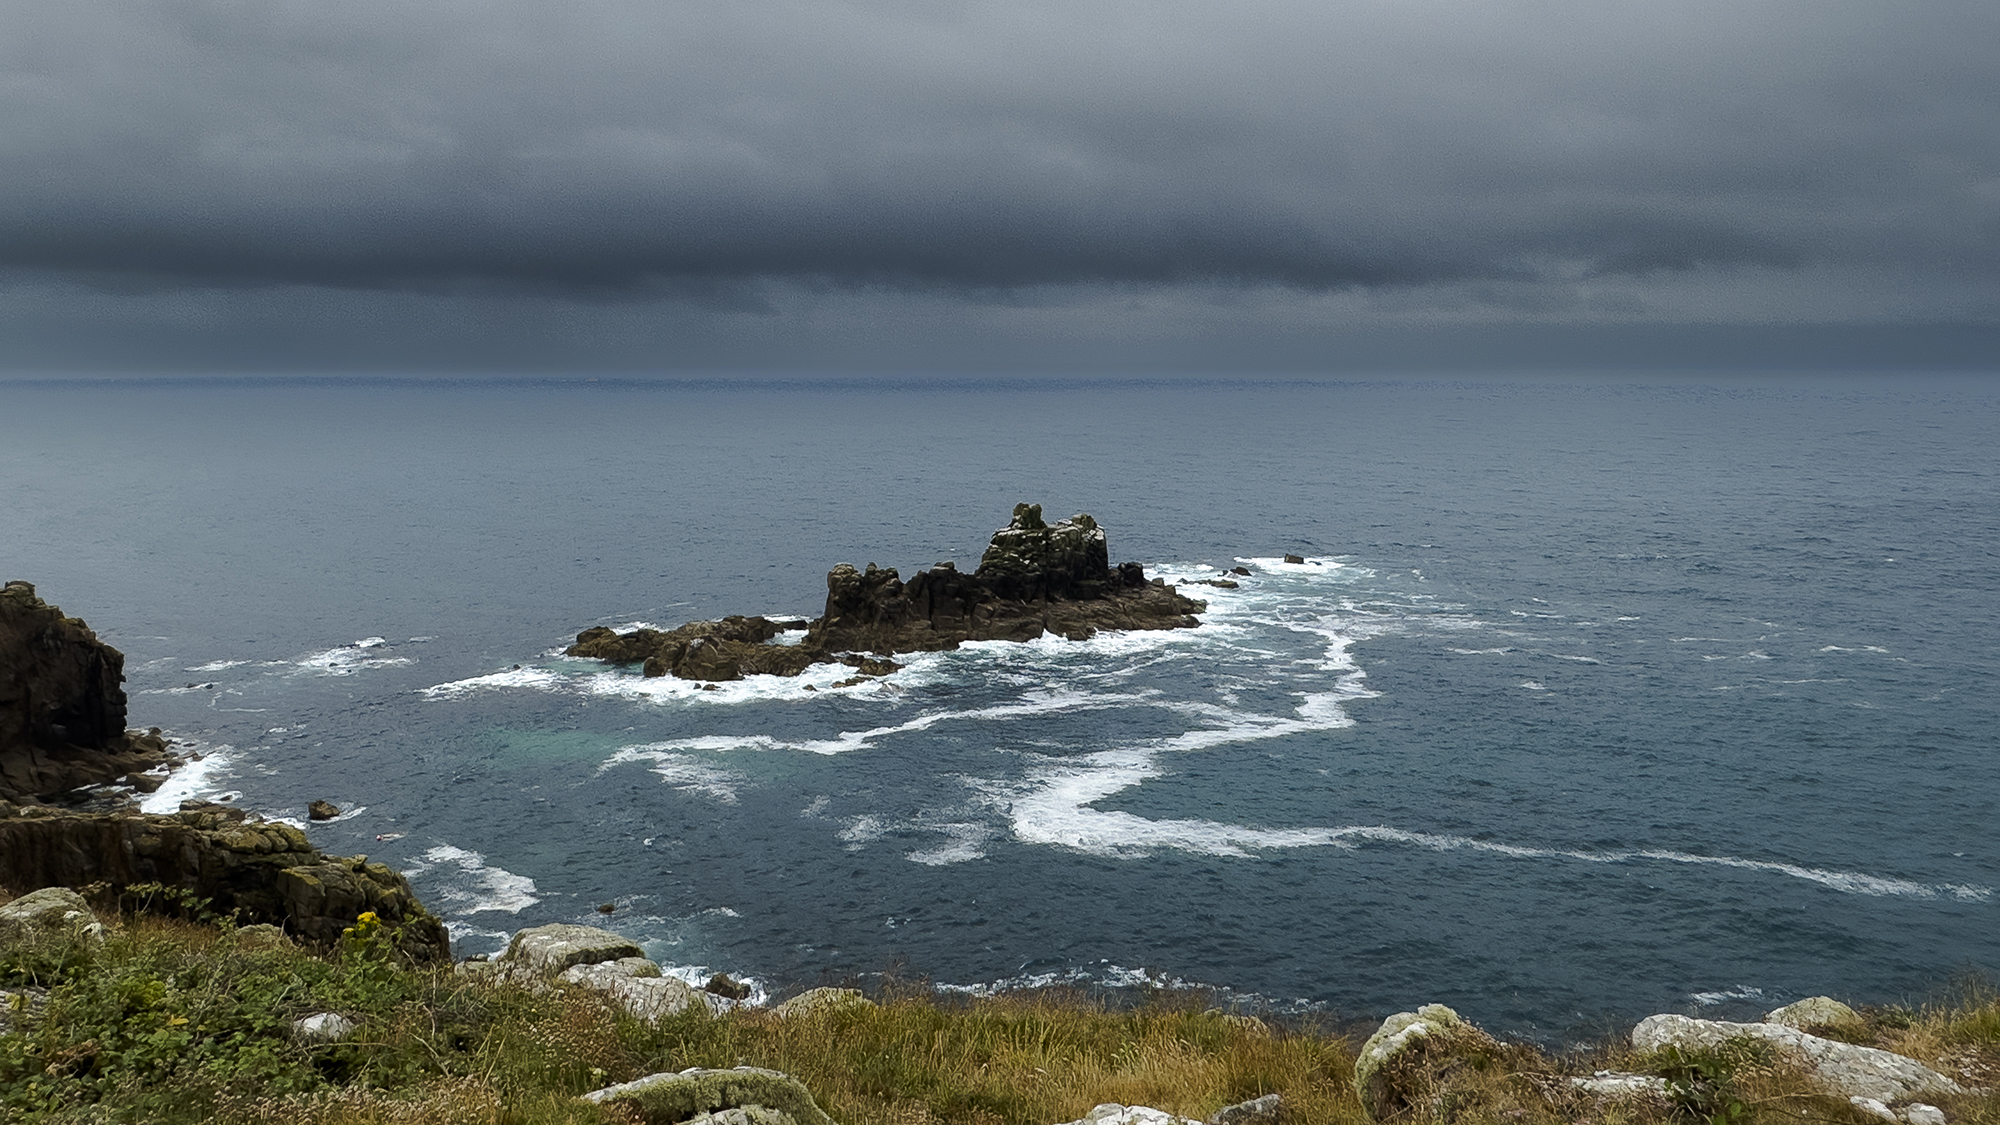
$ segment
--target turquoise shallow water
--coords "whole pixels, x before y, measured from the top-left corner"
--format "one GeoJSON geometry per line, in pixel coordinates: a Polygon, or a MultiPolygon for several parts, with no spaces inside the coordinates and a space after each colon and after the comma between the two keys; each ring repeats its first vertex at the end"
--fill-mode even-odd
{"type": "Polygon", "coordinates": [[[1257,383],[1251,382],[101,382],[5,384],[0,469],[10,499],[0,563],[126,651],[134,722],[165,727],[209,754],[160,798],[219,793],[284,817],[322,796],[352,811],[312,830],[321,846],[390,860],[450,917],[462,952],[537,921],[610,919],[688,974],[746,973],[771,991],[891,970],[975,989],[1038,981],[1179,982],[1227,990],[1245,1004],[1369,1014],[1441,1000],[1492,1026],[1547,1036],[1587,1033],[1657,1009],[1741,1016],[1813,992],[1890,1001],[1996,963],[2000,873],[1994,643],[2000,586],[2000,398],[1990,383],[1883,379],[1846,381],[1257,383]],[[1213,590],[1202,629],[929,654],[874,688],[753,680],[706,692],[554,655],[578,628],[756,612],[815,614],[831,564],[969,565],[1017,499],[1097,516],[1118,559],[1182,580],[1247,566],[1241,590],[1213,590]]]}

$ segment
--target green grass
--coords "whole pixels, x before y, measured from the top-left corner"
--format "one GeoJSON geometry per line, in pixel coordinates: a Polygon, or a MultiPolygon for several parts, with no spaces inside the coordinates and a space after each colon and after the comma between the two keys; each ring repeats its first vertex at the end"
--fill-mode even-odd
{"type": "MultiPolygon", "coordinates": [[[[0,1036],[0,1121],[113,1123],[545,1125],[626,1121],[575,1097],[582,1092],[659,1071],[752,1064],[794,1075],[841,1125],[1048,1125],[1077,1119],[1098,1103],[1144,1104],[1200,1119],[1225,1105],[1276,1092],[1285,1103],[1286,1125],[1357,1125],[1365,1119],[1350,1085],[1357,1039],[1315,1026],[1271,1028],[1217,1014],[1184,994],[1164,994],[1136,1007],[1109,1008],[1080,993],[1042,992],[969,1000],[891,986],[878,1005],[834,1008],[787,1020],[757,1009],[714,1018],[696,1010],[650,1025],[618,1015],[586,992],[539,992],[397,963],[379,930],[358,925],[341,949],[322,955],[285,943],[260,948],[243,930],[145,917],[118,922],[101,944],[49,935],[0,945],[0,989],[47,989],[41,1012],[15,1014],[22,1031],[0,1036]],[[330,1010],[358,1021],[357,1034],[340,1044],[301,1044],[291,1033],[292,1020],[330,1010]]],[[[1492,1065],[1444,1070],[1412,1121],[1577,1122],[1610,1125],[1718,1120],[1727,1123],[1863,1122],[1845,1103],[1807,1094],[1798,1076],[1754,1051],[1703,1057],[1641,1057],[1616,1045],[1556,1058],[1511,1046],[1492,1065]],[[1687,1092],[1672,1105],[1590,1103],[1567,1094],[1566,1076],[1601,1068],[1641,1070],[1674,1078],[1687,1092]]],[[[1851,1037],[1909,1054],[1978,1084],[1992,1084],[2000,1067],[2000,998],[1971,991],[1929,1009],[1880,1009],[1851,1037]]],[[[2000,1124],[2000,1098],[1974,1095],[1944,1106],[1954,1122],[2000,1124]]]]}

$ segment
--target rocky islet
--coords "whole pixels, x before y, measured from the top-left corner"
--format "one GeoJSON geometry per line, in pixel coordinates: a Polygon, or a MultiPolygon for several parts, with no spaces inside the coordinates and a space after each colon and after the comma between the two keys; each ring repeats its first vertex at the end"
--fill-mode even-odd
{"type": "Polygon", "coordinates": [[[1105,630],[1154,630],[1196,627],[1207,605],[1159,579],[1148,579],[1140,563],[1110,564],[1106,533],[1088,513],[1047,524],[1038,504],[1016,504],[1010,524],[995,533],[972,574],[944,561],[905,580],[895,568],[841,564],[829,571],[823,616],[811,621],[734,616],[661,630],[643,628],[621,633],[602,626],[584,630],[564,654],[642,666],[642,674],[714,682],[759,674],[794,676],[816,664],[847,663],[862,677],[884,675],[901,667],[888,657],[903,653],[950,650],[968,641],[1030,641],[1051,633],[1079,641],[1105,630]],[[782,634],[803,631],[804,637],[792,644],[771,643],[782,634]]]}

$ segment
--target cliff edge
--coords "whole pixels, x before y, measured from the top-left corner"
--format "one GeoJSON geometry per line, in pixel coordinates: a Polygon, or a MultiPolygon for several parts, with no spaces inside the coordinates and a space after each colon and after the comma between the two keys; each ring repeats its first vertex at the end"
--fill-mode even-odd
{"type": "Polygon", "coordinates": [[[80,787],[118,780],[168,761],[167,745],[157,732],[127,731],[122,652],[100,641],[82,620],[69,617],[37,596],[33,584],[10,580],[0,591],[0,800],[29,805],[55,799],[80,787]]]}

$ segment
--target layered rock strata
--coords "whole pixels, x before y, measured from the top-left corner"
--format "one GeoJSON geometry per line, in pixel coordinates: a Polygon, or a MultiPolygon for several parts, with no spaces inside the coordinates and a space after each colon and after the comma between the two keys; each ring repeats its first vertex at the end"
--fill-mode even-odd
{"type": "Polygon", "coordinates": [[[1104,629],[1147,630],[1196,627],[1207,605],[1156,579],[1149,581],[1137,562],[1111,567],[1105,533],[1087,513],[1048,525],[1038,505],[1019,504],[1008,527],[995,533],[976,571],[967,575],[945,561],[904,581],[895,568],[837,566],[828,574],[824,615],[810,623],[737,616],[666,630],[641,629],[621,634],[602,626],[584,631],[565,654],[643,666],[644,675],[708,681],[734,680],[753,673],[793,676],[816,664],[845,662],[864,676],[885,674],[898,668],[888,654],[954,649],[968,640],[1029,641],[1050,633],[1081,641],[1104,629]],[[806,635],[795,644],[772,644],[781,634],[803,629],[806,635]]]}
{"type": "Polygon", "coordinates": [[[448,938],[441,922],[422,907],[403,875],[364,857],[330,857],[311,845],[302,831],[287,824],[261,821],[239,810],[210,805],[191,807],[177,814],[75,813],[44,806],[21,807],[0,801],[0,884],[19,892],[51,887],[97,888],[114,897],[135,886],[159,884],[208,900],[208,909],[219,915],[235,911],[239,922],[275,924],[302,941],[331,946],[363,911],[373,911],[391,931],[400,932],[399,947],[417,962],[449,960],[448,938]]]}
{"type": "Polygon", "coordinates": [[[124,779],[146,785],[137,775],[170,759],[160,732],[127,731],[122,652],[100,641],[84,622],[43,601],[29,582],[9,581],[0,591],[0,800],[29,804],[54,799],[81,787],[124,779]]]}

